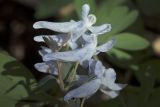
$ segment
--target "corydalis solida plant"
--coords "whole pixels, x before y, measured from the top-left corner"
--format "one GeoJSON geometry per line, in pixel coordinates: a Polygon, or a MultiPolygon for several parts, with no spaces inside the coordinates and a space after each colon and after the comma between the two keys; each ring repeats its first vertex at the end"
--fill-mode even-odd
{"type": "Polygon", "coordinates": [[[89,14],[89,12],[90,8],[88,4],[84,4],[82,7],[82,16],[80,21],[76,21],[72,20],[69,22],[61,22],[63,23],[51,22],[41,21],[34,23],[33,27],[36,29],[44,28],[52,30],[61,33],[57,35],[41,35],[34,37],[34,40],[38,42],[44,42],[49,46],[47,47],[42,46],[42,49],[38,53],[42,56],[43,62],[35,64],[35,67],[38,71],[47,73],[47,72],[52,74],[58,76],[59,83],[63,91],[67,85],[65,81],[61,78],[61,71],[59,70],[61,61],[62,62],[75,62],[76,66],[74,70],[76,79],[75,80],[78,84],[79,88],[72,89],[64,96],[64,100],[67,101],[72,99],[73,98],[88,98],[90,97],[99,90],[111,98],[115,98],[118,94],[119,91],[124,87],[125,87],[125,84],[119,84],[115,83],[116,78],[116,74],[114,70],[111,68],[105,68],[102,63],[98,60],[96,60],[92,57],[97,55],[101,52],[106,52],[110,50],[113,46],[115,42],[113,39],[108,41],[104,44],[98,46],[98,41],[97,39],[99,35],[109,32],[111,29],[111,25],[109,24],[105,24],[98,26],[93,26],[96,22],[96,16],[92,14],[89,14]],[[84,68],[88,71],[87,75],[81,75],[76,73],[78,64],[84,68]],[[66,46],[70,47],[71,50],[60,52],[61,48],[66,46]],[[92,77],[92,79],[89,78],[92,77]]]}

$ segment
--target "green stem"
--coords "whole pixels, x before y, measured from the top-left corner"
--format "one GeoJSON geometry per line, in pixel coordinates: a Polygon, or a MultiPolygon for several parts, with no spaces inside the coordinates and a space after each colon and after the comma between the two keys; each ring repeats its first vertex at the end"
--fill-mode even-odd
{"type": "Polygon", "coordinates": [[[62,91],[64,91],[64,83],[62,77],[61,70],[60,72],[61,64],[61,63],[57,61],[58,70],[58,74],[59,84],[62,91]]]}
{"type": "Polygon", "coordinates": [[[79,64],[79,62],[76,62],[74,70],[74,72],[76,72],[79,64]]]}
{"type": "Polygon", "coordinates": [[[76,74],[79,63],[80,62],[76,62],[73,73],[73,76],[71,77],[71,81],[73,81],[76,74]]]}
{"type": "Polygon", "coordinates": [[[65,90],[68,90],[70,86],[71,82],[72,83],[75,78],[77,70],[79,63],[80,62],[76,62],[75,66],[74,67],[70,72],[69,75],[66,80],[70,83],[70,84],[67,84],[69,85],[65,87],[65,90]]]}
{"type": "Polygon", "coordinates": [[[83,107],[84,106],[85,98],[83,98],[81,102],[81,103],[80,107],[83,107]]]}
{"type": "Polygon", "coordinates": [[[95,55],[92,57],[96,60],[100,60],[99,59],[97,55],[95,55]]]}

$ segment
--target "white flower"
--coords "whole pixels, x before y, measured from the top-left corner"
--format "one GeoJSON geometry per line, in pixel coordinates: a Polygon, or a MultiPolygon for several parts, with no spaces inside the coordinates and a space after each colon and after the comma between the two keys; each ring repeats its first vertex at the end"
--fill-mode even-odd
{"type": "Polygon", "coordinates": [[[56,67],[54,66],[53,62],[47,61],[49,62],[45,62],[37,63],[33,66],[39,71],[45,73],[49,73],[54,75],[58,75],[58,71],[56,67]]]}
{"type": "MultiPolygon", "coordinates": [[[[81,36],[88,30],[89,30],[94,34],[98,35],[99,34],[103,34],[110,31],[111,29],[111,25],[109,24],[105,24],[98,26],[92,26],[94,23],[95,25],[96,19],[95,15],[91,14],[89,14],[89,12],[90,8],[88,4],[84,4],[82,8],[82,20],[78,21],[79,22],[74,21],[58,23],[54,22],[41,21],[34,23],[33,27],[36,29],[44,28],[49,29],[54,31],[63,33],[67,33],[71,34],[71,38],[70,38],[68,43],[72,49],[78,48],[77,47],[75,42],[79,39],[80,35],[81,36]]],[[[39,35],[40,39],[40,40],[39,39],[37,36],[35,39],[37,41],[42,41],[43,41],[39,35]]],[[[61,38],[62,41],[63,39],[63,41],[66,39],[61,38]]],[[[43,36],[47,36],[45,35],[40,35],[43,36]]]]}
{"type": "MultiPolygon", "coordinates": [[[[54,75],[58,75],[58,70],[55,66],[55,62],[51,61],[44,61],[46,62],[36,63],[34,66],[36,69],[37,70],[44,73],[49,73],[54,75]]],[[[39,50],[39,53],[42,57],[47,54],[52,52],[52,50],[46,47],[42,46],[40,47],[43,49],[39,50]]]]}
{"type": "Polygon", "coordinates": [[[111,98],[116,98],[114,97],[118,96],[118,91],[125,87],[127,85],[123,84],[119,84],[115,83],[116,78],[116,74],[114,70],[112,68],[106,69],[105,68],[102,64],[101,62],[97,61],[96,62],[92,60],[92,62],[90,62],[89,67],[90,65],[90,69],[91,71],[89,72],[95,75],[95,78],[92,80],[84,84],[77,88],[70,91],[65,95],[64,100],[69,100],[73,98],[88,98],[98,91],[99,90],[111,98]],[[94,66],[94,70],[93,68],[94,66]]]}
{"type": "Polygon", "coordinates": [[[38,51],[39,53],[42,57],[47,54],[50,53],[52,53],[52,50],[51,49],[44,46],[41,46],[42,49],[38,51]]]}
{"type": "Polygon", "coordinates": [[[84,46],[81,48],[70,51],[62,52],[55,52],[49,53],[43,56],[43,60],[45,61],[56,60],[64,61],[79,62],[81,63],[86,60],[90,60],[94,54],[95,55],[98,54],[100,52],[105,52],[110,50],[113,46],[115,42],[115,40],[111,40],[106,43],[102,45],[97,47],[97,36],[94,34],[90,34],[92,35],[83,35],[85,42],[84,46]]]}
{"type": "Polygon", "coordinates": [[[65,46],[68,41],[70,37],[70,35],[68,34],[59,34],[57,35],[43,35],[35,36],[34,39],[36,42],[45,42],[44,39],[45,38],[50,39],[48,40],[52,39],[51,40],[56,42],[58,46],[65,46]]]}

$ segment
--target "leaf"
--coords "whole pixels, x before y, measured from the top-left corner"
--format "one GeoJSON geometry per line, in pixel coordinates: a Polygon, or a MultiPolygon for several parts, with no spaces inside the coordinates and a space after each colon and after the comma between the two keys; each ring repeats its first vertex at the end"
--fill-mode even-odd
{"type": "Polygon", "coordinates": [[[43,91],[47,93],[47,92],[51,92],[54,97],[58,94],[61,93],[58,85],[55,77],[50,75],[49,75],[47,76],[46,76],[40,80],[38,86],[34,91],[37,92],[42,92],[43,91]]]}
{"type": "Polygon", "coordinates": [[[0,104],[2,105],[0,106],[7,107],[15,107],[15,104],[19,102],[18,101],[25,97],[28,97],[31,92],[36,84],[36,81],[33,76],[29,71],[28,69],[24,67],[21,63],[17,62],[14,58],[3,53],[0,53],[0,86],[1,87],[0,92],[0,102],[4,102],[0,104]]]}
{"type": "Polygon", "coordinates": [[[70,83],[76,80],[76,75],[77,71],[74,71],[77,69],[78,65],[78,63],[77,63],[73,66],[74,65],[70,66],[70,73],[68,70],[65,80],[67,83],[70,83]]]}
{"type": "Polygon", "coordinates": [[[115,48],[112,48],[111,51],[110,51],[106,53],[109,57],[106,57],[110,60],[109,61],[115,64],[120,67],[124,68],[128,68],[129,66],[129,65],[133,64],[131,63],[133,59],[132,55],[128,53],[125,51],[120,50],[115,48]]]}
{"type": "Polygon", "coordinates": [[[101,44],[105,42],[109,37],[110,36],[111,36],[120,32],[121,32],[131,25],[137,18],[138,14],[138,11],[137,10],[133,10],[129,9],[130,8],[126,5],[123,4],[126,3],[126,0],[108,0],[104,2],[98,7],[100,8],[98,8],[96,13],[95,13],[97,17],[97,22],[98,24],[107,23],[111,24],[112,28],[112,30],[104,35],[99,37],[99,43],[101,43],[101,44]]]}
{"type": "Polygon", "coordinates": [[[129,33],[123,33],[119,34],[115,36],[114,36],[117,41],[116,45],[114,46],[117,48],[131,51],[140,50],[147,48],[149,46],[149,42],[145,39],[135,34],[129,33]]]}
{"type": "Polygon", "coordinates": [[[62,62],[64,63],[60,62],[62,63],[61,70],[61,72],[63,80],[65,80],[69,72],[71,71],[72,67],[72,63],[62,62]]]}

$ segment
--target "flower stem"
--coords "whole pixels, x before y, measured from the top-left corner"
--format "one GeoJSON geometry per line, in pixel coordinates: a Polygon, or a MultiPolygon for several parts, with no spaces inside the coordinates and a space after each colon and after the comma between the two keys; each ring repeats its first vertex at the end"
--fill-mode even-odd
{"type": "Polygon", "coordinates": [[[85,98],[83,98],[81,102],[80,107],[83,107],[84,106],[85,98]]]}
{"type": "Polygon", "coordinates": [[[74,72],[76,72],[79,64],[79,62],[76,62],[74,70],[74,72]]]}
{"type": "Polygon", "coordinates": [[[100,60],[99,59],[97,55],[95,55],[92,57],[96,60],[100,60]]]}
{"type": "Polygon", "coordinates": [[[57,61],[58,70],[58,74],[59,84],[62,91],[64,91],[64,83],[62,77],[61,70],[60,72],[61,64],[61,63],[57,61]]]}
{"type": "Polygon", "coordinates": [[[70,82],[72,82],[74,80],[76,73],[79,63],[80,62],[76,62],[75,66],[72,72],[71,71],[72,75],[71,73],[72,76],[70,78],[70,82]]]}
{"type": "Polygon", "coordinates": [[[73,81],[76,74],[79,63],[80,62],[76,62],[73,73],[74,75],[70,78],[72,78],[72,82],[73,81]]]}
{"type": "Polygon", "coordinates": [[[69,85],[65,87],[65,90],[68,90],[70,87],[70,85],[74,80],[76,78],[76,74],[79,63],[80,62],[76,62],[76,64],[75,64],[73,69],[69,72],[69,76],[67,77],[66,82],[67,80],[70,84],[67,84],[69,85]]]}

